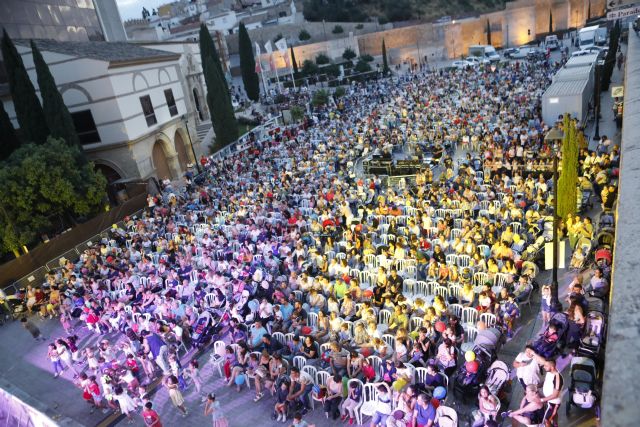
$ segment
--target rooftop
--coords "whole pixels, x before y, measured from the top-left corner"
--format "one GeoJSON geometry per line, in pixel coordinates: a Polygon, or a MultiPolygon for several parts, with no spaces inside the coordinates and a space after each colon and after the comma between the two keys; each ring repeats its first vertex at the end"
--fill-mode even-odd
{"type": "MultiPolygon", "coordinates": [[[[124,42],[84,41],[78,42],[62,42],[51,40],[40,39],[34,41],[40,50],[59,53],[76,57],[84,57],[108,62],[113,66],[122,66],[141,61],[152,62],[178,59],[180,55],[159,50],[143,47],[141,45],[124,42]]],[[[29,41],[25,40],[17,40],[17,44],[29,46],[29,41]]]]}

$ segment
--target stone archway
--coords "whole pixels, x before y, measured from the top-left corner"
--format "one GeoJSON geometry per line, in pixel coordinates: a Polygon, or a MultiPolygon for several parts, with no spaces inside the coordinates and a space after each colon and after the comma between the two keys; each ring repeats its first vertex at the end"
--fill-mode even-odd
{"type": "Polygon", "coordinates": [[[95,169],[99,171],[104,175],[107,180],[108,185],[109,184],[118,180],[122,178],[122,175],[116,170],[112,167],[108,165],[101,163],[95,163],[95,169]]]}
{"type": "Polygon", "coordinates": [[[161,180],[170,179],[174,178],[171,172],[171,170],[164,146],[162,141],[157,140],[154,144],[152,151],[152,158],[157,177],[161,180]]]}
{"type": "Polygon", "coordinates": [[[187,165],[190,161],[189,155],[188,155],[185,143],[187,143],[183,137],[181,131],[177,130],[174,136],[174,144],[175,150],[178,156],[178,160],[182,171],[187,171],[187,165]]]}

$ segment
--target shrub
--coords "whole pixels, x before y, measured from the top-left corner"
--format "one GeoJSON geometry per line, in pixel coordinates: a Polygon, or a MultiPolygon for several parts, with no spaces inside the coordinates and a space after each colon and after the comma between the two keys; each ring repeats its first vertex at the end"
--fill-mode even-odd
{"type": "Polygon", "coordinates": [[[290,110],[292,119],[295,122],[300,122],[304,117],[304,113],[305,113],[304,109],[300,106],[298,105],[294,105],[296,106],[292,106],[290,110]]]}
{"type": "Polygon", "coordinates": [[[343,27],[339,25],[335,25],[332,31],[333,34],[340,34],[344,32],[344,31],[343,27]]]}
{"type": "Polygon", "coordinates": [[[342,56],[345,60],[349,61],[353,59],[357,56],[355,52],[350,48],[346,48],[343,53],[342,56]]]}
{"type": "Polygon", "coordinates": [[[337,87],[334,93],[335,98],[339,98],[345,95],[346,91],[344,87],[340,86],[338,87],[337,87]]]}
{"type": "Polygon", "coordinates": [[[364,54],[366,55],[361,55],[360,60],[367,62],[373,62],[374,60],[373,56],[369,54],[364,54]]]}
{"type": "Polygon", "coordinates": [[[328,101],[328,94],[326,90],[318,90],[318,91],[314,93],[312,100],[312,104],[317,107],[318,106],[326,105],[328,101]]]}
{"type": "Polygon", "coordinates": [[[304,29],[300,31],[298,36],[300,41],[305,41],[311,39],[311,35],[305,30],[304,29]]]}
{"type": "Polygon", "coordinates": [[[371,67],[369,63],[368,62],[361,59],[357,62],[357,63],[354,69],[355,69],[356,72],[361,73],[371,71],[371,67]]]}
{"type": "Polygon", "coordinates": [[[322,54],[317,55],[315,60],[316,64],[321,65],[327,64],[331,62],[330,61],[329,57],[325,54],[320,53],[322,54]]]}
{"type": "Polygon", "coordinates": [[[283,38],[283,37],[282,33],[278,33],[274,39],[273,40],[274,43],[283,38]]]}
{"type": "Polygon", "coordinates": [[[359,23],[361,24],[357,24],[355,27],[355,29],[359,30],[363,29],[364,25],[363,27],[363,24],[359,23]]]}
{"type": "Polygon", "coordinates": [[[307,76],[312,75],[317,73],[318,69],[317,65],[312,61],[307,59],[303,63],[302,69],[301,71],[303,75],[307,76]]]}

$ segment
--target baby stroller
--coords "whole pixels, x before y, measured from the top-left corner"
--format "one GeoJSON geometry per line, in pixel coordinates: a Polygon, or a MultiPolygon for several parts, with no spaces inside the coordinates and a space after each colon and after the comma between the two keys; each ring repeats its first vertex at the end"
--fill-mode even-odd
{"type": "Polygon", "coordinates": [[[591,359],[584,357],[574,357],[571,362],[571,384],[569,390],[569,396],[567,400],[566,411],[568,417],[570,413],[571,405],[585,409],[595,408],[596,418],[600,420],[600,408],[598,402],[598,396],[595,389],[597,376],[595,362],[591,359]]]}
{"type": "Polygon", "coordinates": [[[584,333],[579,345],[577,352],[578,356],[584,356],[597,358],[603,345],[603,341],[605,336],[605,325],[606,327],[605,317],[603,313],[599,311],[589,311],[587,315],[587,320],[584,333]]]}
{"type": "Polygon", "coordinates": [[[458,370],[454,378],[454,388],[453,392],[455,397],[460,398],[464,404],[475,399],[479,391],[479,387],[485,380],[487,376],[487,370],[491,363],[494,356],[481,346],[476,346],[472,349],[475,354],[475,361],[478,362],[478,371],[473,375],[468,375],[466,364],[462,364],[458,370]]]}
{"type": "Polygon", "coordinates": [[[487,378],[485,384],[489,389],[492,394],[497,396],[501,400],[507,396],[503,389],[505,384],[510,380],[510,372],[509,368],[505,362],[497,360],[492,363],[487,372],[487,378]]]}
{"type": "Polygon", "coordinates": [[[603,270],[607,269],[611,266],[612,262],[612,253],[610,247],[606,246],[604,246],[597,248],[594,255],[596,266],[603,268],[603,270]]]}
{"type": "Polygon", "coordinates": [[[578,195],[577,205],[577,209],[579,213],[583,213],[588,211],[589,209],[593,208],[593,204],[592,197],[593,193],[591,189],[581,189],[578,195]]]}
{"type": "Polygon", "coordinates": [[[548,327],[544,333],[540,335],[538,339],[533,343],[533,347],[536,353],[548,359],[554,356],[564,347],[569,326],[569,319],[567,314],[562,312],[554,314],[550,320],[549,325],[553,325],[556,328],[557,340],[553,341],[548,340],[547,337],[549,331],[548,327]]]}
{"type": "Polygon", "coordinates": [[[615,239],[614,235],[615,231],[612,227],[602,227],[598,232],[595,238],[595,244],[593,245],[597,248],[602,247],[606,247],[613,248],[614,243],[615,239]]]}
{"type": "Polygon", "coordinates": [[[226,323],[228,323],[229,315],[226,313],[204,311],[197,319],[193,327],[193,331],[191,335],[192,340],[192,344],[194,347],[201,348],[207,345],[217,333],[219,335],[226,323]]]}
{"type": "Polygon", "coordinates": [[[597,225],[599,230],[606,228],[614,229],[615,225],[615,221],[614,212],[611,210],[605,210],[599,214],[597,220],[597,225]]]}

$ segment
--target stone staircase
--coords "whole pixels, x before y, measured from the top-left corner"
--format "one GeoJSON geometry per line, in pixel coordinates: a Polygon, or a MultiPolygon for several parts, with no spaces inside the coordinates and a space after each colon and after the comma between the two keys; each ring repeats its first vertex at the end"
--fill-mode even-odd
{"type": "Polygon", "coordinates": [[[211,121],[205,121],[207,122],[203,122],[199,123],[196,127],[196,130],[197,136],[200,141],[203,141],[207,133],[212,126],[212,125],[211,121]]]}

